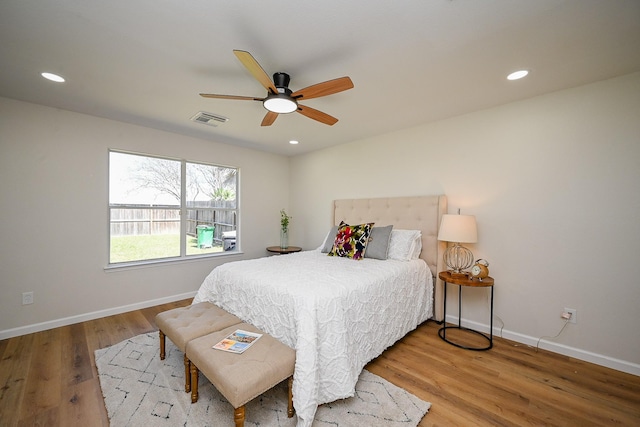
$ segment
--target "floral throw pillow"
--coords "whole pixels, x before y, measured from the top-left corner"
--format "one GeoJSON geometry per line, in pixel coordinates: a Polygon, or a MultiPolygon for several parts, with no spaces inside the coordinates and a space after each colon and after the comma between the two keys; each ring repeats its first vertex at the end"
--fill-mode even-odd
{"type": "Polygon", "coordinates": [[[364,256],[371,232],[374,223],[361,224],[357,225],[349,225],[343,222],[339,226],[331,251],[327,254],[330,256],[335,256],[351,258],[355,260],[361,260],[364,256]]]}

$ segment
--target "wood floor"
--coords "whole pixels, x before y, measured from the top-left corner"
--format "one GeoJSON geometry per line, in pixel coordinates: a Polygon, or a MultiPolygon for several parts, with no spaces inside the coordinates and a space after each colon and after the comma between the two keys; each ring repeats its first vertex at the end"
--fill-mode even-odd
{"type": "MultiPolygon", "coordinates": [[[[437,335],[438,325],[428,321],[366,366],[370,371],[432,403],[432,407],[419,426],[518,426],[533,425],[556,426],[640,426],[640,377],[622,373],[545,351],[540,351],[500,338],[494,339],[494,348],[487,352],[476,352],[459,349],[440,340],[437,335]]],[[[94,351],[139,334],[156,330],[154,318],[157,313],[190,303],[187,300],[0,341],[0,426],[109,426],[102,398],[93,355],[94,351]]]]}

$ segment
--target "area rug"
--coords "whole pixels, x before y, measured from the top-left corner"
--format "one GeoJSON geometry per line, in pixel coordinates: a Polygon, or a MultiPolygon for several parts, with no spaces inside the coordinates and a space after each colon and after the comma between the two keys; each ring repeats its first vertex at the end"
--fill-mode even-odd
{"type": "MultiPolygon", "coordinates": [[[[233,426],[233,408],[201,373],[199,382],[199,401],[192,405],[190,393],[184,393],[184,374],[183,353],[167,339],[165,360],[160,360],[158,332],[137,336],[110,347],[94,352],[105,404],[112,427],[131,426],[155,426],[216,427],[233,426]]],[[[356,387],[355,397],[322,405],[318,408],[313,427],[416,426],[427,412],[431,404],[422,400],[378,376],[363,370],[356,387]]],[[[287,384],[283,383],[246,404],[246,427],[296,427],[296,417],[287,418],[287,384]]]]}

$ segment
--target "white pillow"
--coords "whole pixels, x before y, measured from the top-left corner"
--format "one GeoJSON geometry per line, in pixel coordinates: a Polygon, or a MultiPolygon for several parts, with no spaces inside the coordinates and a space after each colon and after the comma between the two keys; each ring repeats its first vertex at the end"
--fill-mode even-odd
{"type": "Polygon", "coordinates": [[[422,248],[421,237],[421,232],[418,230],[399,230],[394,229],[391,233],[388,255],[388,259],[400,260],[401,261],[408,261],[414,259],[418,259],[422,248]]]}

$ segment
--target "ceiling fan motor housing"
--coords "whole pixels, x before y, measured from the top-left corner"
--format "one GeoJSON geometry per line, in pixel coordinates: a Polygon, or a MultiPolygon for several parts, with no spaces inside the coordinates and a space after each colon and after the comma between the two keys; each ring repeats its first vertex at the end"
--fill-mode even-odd
{"type": "MultiPolygon", "coordinates": [[[[290,76],[286,73],[281,72],[277,72],[273,74],[273,78],[274,84],[278,89],[282,88],[288,90],[288,88],[290,81],[290,76]]],[[[291,92],[289,89],[289,93],[291,92]]]]}
{"type": "Polygon", "coordinates": [[[288,87],[290,81],[290,77],[287,73],[278,72],[273,75],[274,84],[278,92],[277,94],[269,93],[263,102],[263,106],[269,111],[281,114],[286,113],[290,113],[298,109],[297,101],[291,97],[292,92],[288,87]]]}

